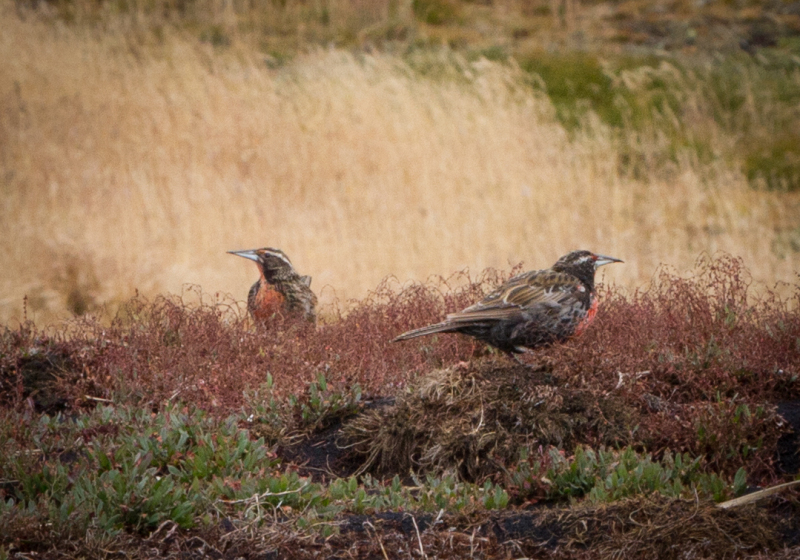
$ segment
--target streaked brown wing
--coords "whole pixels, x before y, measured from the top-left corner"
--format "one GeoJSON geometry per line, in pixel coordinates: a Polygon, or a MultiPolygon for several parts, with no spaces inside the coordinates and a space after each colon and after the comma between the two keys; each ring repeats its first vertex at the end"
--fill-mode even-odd
{"type": "Polygon", "coordinates": [[[482,321],[493,321],[520,318],[524,312],[528,314],[543,314],[556,313],[569,300],[574,298],[577,291],[584,289],[579,280],[571,275],[546,271],[532,271],[514,277],[479,302],[461,311],[447,316],[447,323],[472,323],[482,321]]]}

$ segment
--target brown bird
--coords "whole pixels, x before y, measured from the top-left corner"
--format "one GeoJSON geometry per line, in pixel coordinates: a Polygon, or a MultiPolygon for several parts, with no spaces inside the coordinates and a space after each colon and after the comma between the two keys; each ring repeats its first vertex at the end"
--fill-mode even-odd
{"type": "Polygon", "coordinates": [[[317,298],[310,288],[311,276],[301,276],[297,273],[286,254],[278,249],[265,247],[258,249],[239,251],[228,251],[228,253],[252,260],[258,265],[260,277],[250,289],[247,302],[249,312],[256,321],[264,321],[283,311],[298,314],[302,313],[306,319],[312,322],[316,321],[316,310],[317,298]]]}
{"type": "Polygon", "coordinates": [[[459,312],[447,315],[446,319],[439,323],[406,332],[395,338],[393,342],[405,340],[435,333],[462,333],[487,343],[511,355],[564,340],[583,331],[595,316],[597,309],[594,281],[595,272],[598,267],[623,260],[595,254],[585,250],[578,250],[563,256],[549,269],[526,272],[511,278],[479,302],[459,312]]]}

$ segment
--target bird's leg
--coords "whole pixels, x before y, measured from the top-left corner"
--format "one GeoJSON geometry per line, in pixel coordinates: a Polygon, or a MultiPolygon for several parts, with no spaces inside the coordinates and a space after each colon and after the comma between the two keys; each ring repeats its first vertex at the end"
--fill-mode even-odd
{"type": "Polygon", "coordinates": [[[523,366],[527,368],[531,368],[531,364],[529,364],[520,359],[520,358],[517,353],[513,352],[508,352],[507,354],[518,364],[523,366]]]}
{"type": "MultiPolygon", "coordinates": [[[[509,352],[508,354],[512,359],[519,364],[532,372],[538,372],[543,370],[542,364],[537,362],[528,362],[521,360],[518,354],[513,352],[509,352]]],[[[527,354],[531,354],[535,353],[532,350],[525,348],[522,353],[527,354]]]]}

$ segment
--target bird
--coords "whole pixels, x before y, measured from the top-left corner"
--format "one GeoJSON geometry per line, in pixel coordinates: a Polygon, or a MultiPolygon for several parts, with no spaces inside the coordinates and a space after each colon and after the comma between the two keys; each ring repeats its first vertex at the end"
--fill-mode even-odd
{"type": "Polygon", "coordinates": [[[518,361],[517,354],[565,340],[584,331],[597,312],[598,301],[596,297],[594,281],[595,271],[601,266],[623,260],[583,250],[575,250],[563,256],[549,269],[529,271],[516,275],[501,285],[480,301],[458,312],[447,315],[445,321],[406,332],[394,338],[393,343],[436,333],[459,333],[471,336],[504,352],[518,361]]]}
{"type": "Polygon", "coordinates": [[[268,320],[276,314],[286,311],[290,314],[302,314],[305,319],[315,323],[317,298],[311,289],[311,277],[299,275],[284,252],[276,248],[265,247],[258,249],[235,251],[228,251],[228,253],[254,261],[259,269],[260,277],[252,286],[248,293],[247,308],[254,320],[261,322],[268,320]]]}

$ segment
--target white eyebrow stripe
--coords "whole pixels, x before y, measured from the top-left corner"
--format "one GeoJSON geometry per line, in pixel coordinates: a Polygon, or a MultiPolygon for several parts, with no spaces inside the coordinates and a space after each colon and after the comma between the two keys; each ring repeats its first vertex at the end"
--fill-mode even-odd
{"type": "Polygon", "coordinates": [[[287,256],[281,252],[267,250],[267,251],[264,252],[266,253],[279,258],[284,261],[284,262],[290,266],[292,266],[292,265],[287,256]]]}

